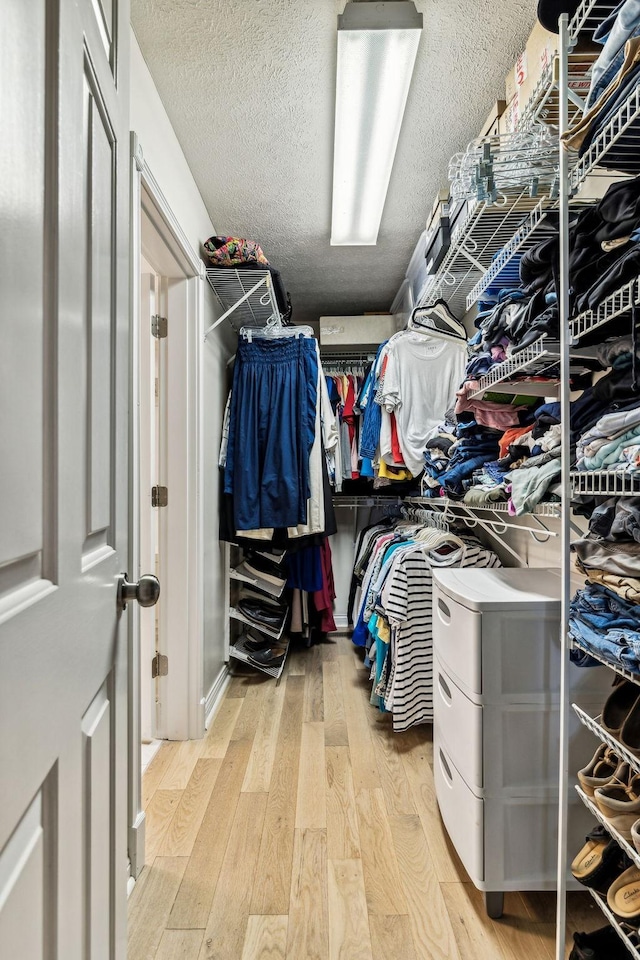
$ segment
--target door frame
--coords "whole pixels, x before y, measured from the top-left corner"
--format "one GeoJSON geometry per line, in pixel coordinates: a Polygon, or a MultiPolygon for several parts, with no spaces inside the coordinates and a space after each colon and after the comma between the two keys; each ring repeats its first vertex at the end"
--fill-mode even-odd
{"type": "MultiPolygon", "coordinates": [[[[203,696],[203,505],[201,469],[202,457],[201,377],[205,266],[185,235],[145,159],[137,134],[131,131],[131,261],[130,286],[132,326],[131,347],[130,408],[132,412],[130,427],[130,567],[134,579],[146,571],[140,570],[140,452],[139,369],[142,326],[140,291],[142,244],[141,212],[143,207],[184,275],[169,285],[169,311],[172,316],[172,352],[177,360],[170,386],[171,419],[167,433],[169,473],[168,484],[173,516],[170,551],[161,560],[161,569],[171,581],[171,593],[164,612],[169,672],[161,681],[162,710],[156,735],[160,739],[200,739],[205,733],[205,700],[203,696]],[[186,645],[184,629],[175,630],[186,623],[186,645]]],[[[137,878],[144,864],[144,812],[142,805],[140,746],[141,711],[140,692],[140,620],[137,605],[131,620],[129,651],[129,849],[132,879],[137,878]]]]}

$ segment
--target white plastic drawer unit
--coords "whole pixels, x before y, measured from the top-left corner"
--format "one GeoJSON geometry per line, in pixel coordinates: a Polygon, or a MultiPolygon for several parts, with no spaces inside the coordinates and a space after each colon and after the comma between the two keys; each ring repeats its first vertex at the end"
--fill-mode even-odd
{"type": "Polygon", "coordinates": [[[433,635],[434,650],[447,673],[464,693],[476,702],[497,702],[514,699],[535,701],[557,688],[560,669],[559,619],[560,615],[560,581],[556,571],[538,569],[502,568],[485,570],[469,568],[463,569],[434,570],[434,602],[433,635]]]}

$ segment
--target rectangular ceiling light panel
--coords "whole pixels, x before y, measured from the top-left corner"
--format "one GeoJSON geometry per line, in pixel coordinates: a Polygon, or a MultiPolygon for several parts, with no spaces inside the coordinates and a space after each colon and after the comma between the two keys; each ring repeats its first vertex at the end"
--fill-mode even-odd
{"type": "Polygon", "coordinates": [[[343,15],[338,17],[338,47],[331,245],[376,245],[377,238],[422,28],[422,14],[418,14],[413,3],[396,0],[389,2],[364,2],[348,2],[343,15]]]}

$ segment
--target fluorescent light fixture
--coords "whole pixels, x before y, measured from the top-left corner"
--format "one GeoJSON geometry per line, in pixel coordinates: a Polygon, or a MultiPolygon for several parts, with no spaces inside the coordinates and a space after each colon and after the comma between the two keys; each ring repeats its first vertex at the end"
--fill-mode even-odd
{"type": "Polygon", "coordinates": [[[424,19],[412,2],[393,0],[386,2],[366,2],[347,2],[343,15],[338,17],[338,46],[331,245],[376,245],[377,238],[424,19]]]}

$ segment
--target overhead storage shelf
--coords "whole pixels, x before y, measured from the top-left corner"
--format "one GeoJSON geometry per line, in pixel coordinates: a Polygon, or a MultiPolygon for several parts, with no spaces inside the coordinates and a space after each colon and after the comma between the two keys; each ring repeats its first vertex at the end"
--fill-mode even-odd
{"type": "Polygon", "coordinates": [[[525,373],[530,376],[541,375],[551,366],[559,361],[559,342],[543,337],[503,362],[494,366],[488,373],[479,379],[477,391],[470,395],[474,398],[481,397],[486,391],[516,393],[547,396],[554,393],[556,389],[557,377],[545,382],[529,382],[520,378],[514,379],[516,374],[525,373]]]}
{"type": "Polygon", "coordinates": [[[627,312],[631,311],[636,306],[640,306],[640,285],[637,280],[632,280],[607,298],[597,309],[585,311],[569,321],[573,340],[578,341],[584,336],[627,312]]]}
{"type": "Polygon", "coordinates": [[[529,216],[536,207],[553,203],[549,198],[532,197],[528,189],[502,196],[498,203],[489,204],[485,201],[469,201],[467,213],[462,222],[458,221],[453,228],[450,247],[437,272],[428,278],[419,298],[418,306],[428,305],[440,298],[444,299],[456,317],[463,318],[467,310],[467,299],[472,290],[491,266],[494,255],[512,240],[525,218],[529,216]]]}
{"type": "Polygon", "coordinates": [[[206,269],[207,279],[217,300],[224,312],[206,331],[205,337],[226,319],[230,318],[231,325],[237,330],[243,326],[264,326],[270,318],[279,316],[279,312],[270,272],[264,269],[232,268],[220,268],[210,267],[206,269]]]}
{"type": "Polygon", "coordinates": [[[526,219],[521,222],[513,235],[500,252],[492,261],[490,267],[474,286],[467,297],[466,306],[468,311],[480,299],[487,289],[495,283],[504,287],[515,288],[520,284],[519,271],[519,262],[513,263],[515,257],[522,254],[537,243],[536,229],[544,219],[549,203],[548,199],[544,198],[539,201],[526,219]]]}
{"type": "Polygon", "coordinates": [[[585,471],[571,471],[571,482],[573,494],[579,494],[628,496],[640,494],[640,471],[605,470],[595,471],[585,471]]]}

